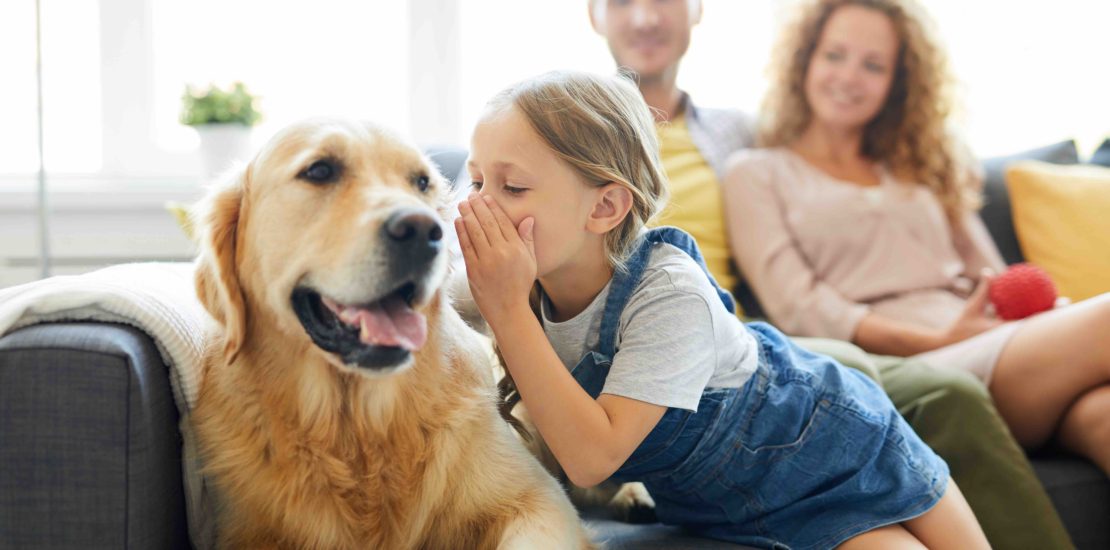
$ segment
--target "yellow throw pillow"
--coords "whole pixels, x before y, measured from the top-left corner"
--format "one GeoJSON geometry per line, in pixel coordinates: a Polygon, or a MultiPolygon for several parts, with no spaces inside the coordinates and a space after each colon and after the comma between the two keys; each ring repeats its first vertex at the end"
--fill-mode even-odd
{"type": "Polygon", "coordinates": [[[1014,224],[1022,252],[1026,260],[1046,269],[1061,294],[1077,301],[1110,291],[1110,169],[1091,165],[1054,165],[1036,161],[1023,161],[1012,165],[1006,172],[1006,181],[1010,197],[1014,224]]]}

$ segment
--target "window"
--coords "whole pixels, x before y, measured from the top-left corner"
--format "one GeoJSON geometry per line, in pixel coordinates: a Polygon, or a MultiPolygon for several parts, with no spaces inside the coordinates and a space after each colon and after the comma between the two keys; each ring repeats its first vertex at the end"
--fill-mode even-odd
{"type": "Polygon", "coordinates": [[[1054,3],[990,1],[931,0],[925,3],[937,23],[959,83],[964,111],[963,125],[973,150],[981,156],[1002,155],[1075,137],[1082,152],[1091,152],[1110,132],[1110,76],[1104,68],[1106,22],[1110,20],[1110,2],[1098,0],[1061,0],[1054,3]]]}
{"type": "MultiPolygon", "coordinates": [[[[310,7],[257,0],[166,2],[147,0],[46,0],[42,1],[46,164],[55,181],[78,175],[94,179],[194,179],[199,171],[195,133],[176,122],[183,85],[244,81],[260,98],[264,119],[254,136],[258,143],[288,122],[311,115],[335,115],[375,120],[414,136],[419,143],[467,146],[469,132],[488,97],[511,82],[548,70],[567,67],[608,73],[614,69],[604,41],[589,28],[586,0],[411,0],[386,2],[314,1],[310,7]]],[[[965,106],[962,124],[975,151],[983,156],[1006,153],[1075,136],[1088,151],[1110,131],[1110,79],[1099,63],[1104,23],[1110,19],[1110,2],[1063,0],[1054,4],[931,0],[927,4],[947,44],[965,106]]],[[[701,104],[755,111],[765,87],[765,65],[788,0],[704,0],[705,17],[696,30],[678,82],[701,104]]],[[[0,188],[37,171],[34,0],[0,1],[0,73],[6,77],[0,95],[0,188]]]]}
{"type": "MultiPolygon", "coordinates": [[[[94,174],[101,179],[167,177],[194,177],[198,172],[197,139],[192,130],[177,123],[184,84],[226,84],[239,79],[260,97],[264,119],[254,135],[260,142],[281,127],[303,117],[334,115],[374,120],[404,132],[408,130],[408,24],[406,2],[350,2],[343,0],[315,0],[309,10],[298,4],[251,1],[194,0],[190,2],[152,2],[148,0],[45,0],[42,5],[46,169],[53,174],[94,174]]],[[[0,93],[0,148],[0,173],[21,181],[38,169],[35,64],[35,1],[11,0],[0,3],[0,69],[6,78],[0,93]]]]}
{"type": "MultiPolygon", "coordinates": [[[[606,73],[614,71],[615,67],[603,38],[594,32],[588,18],[587,2],[583,0],[540,2],[493,2],[486,0],[463,0],[461,18],[462,112],[463,128],[458,139],[465,146],[469,139],[469,131],[477,120],[486,101],[495,93],[513,82],[551,70],[572,69],[606,73]]],[[[684,59],[678,83],[703,105],[738,108],[750,112],[754,111],[765,87],[762,70],[771,49],[779,1],[745,2],[706,0],[703,20],[694,30],[689,51],[684,59]]]]}
{"type": "Polygon", "coordinates": [[[152,2],[152,65],[154,136],[157,146],[170,152],[190,152],[198,140],[192,130],[177,123],[181,96],[185,83],[204,85],[213,82],[223,85],[241,79],[259,99],[264,118],[256,133],[259,140],[297,119],[313,116],[341,116],[373,120],[402,131],[407,130],[408,98],[407,15],[406,2],[353,2],[346,0],[315,0],[310,4],[253,1],[195,0],[188,2],[152,2]]]}
{"type": "MultiPolygon", "coordinates": [[[[1110,20],[1110,3],[1087,0],[1064,0],[1053,4],[992,1],[930,0],[922,2],[932,15],[947,46],[963,107],[960,122],[976,154],[986,156],[1010,153],[1074,137],[1085,152],[1093,149],[1110,131],[1110,78],[1100,66],[1105,22],[1110,20]]],[[[607,72],[614,68],[605,44],[590,28],[585,0],[512,2],[463,0],[461,18],[462,120],[459,142],[464,144],[487,98],[514,81],[553,69],[568,68],[607,72]]],[[[703,0],[704,18],[693,33],[691,47],[683,61],[678,83],[702,105],[756,111],[766,86],[765,70],[779,27],[791,4],[788,0],[737,1],[731,0],[703,0]]]]}
{"type": "MultiPolygon", "coordinates": [[[[43,83],[45,164],[48,170],[61,173],[94,172],[101,168],[101,113],[98,9],[96,3],[82,0],[51,0],[42,4],[43,33],[42,40],[44,66],[43,83]]],[[[34,1],[22,0],[0,3],[0,49],[5,52],[0,58],[0,74],[6,75],[0,94],[0,146],[0,174],[25,174],[38,170],[35,9],[34,1]]]]}

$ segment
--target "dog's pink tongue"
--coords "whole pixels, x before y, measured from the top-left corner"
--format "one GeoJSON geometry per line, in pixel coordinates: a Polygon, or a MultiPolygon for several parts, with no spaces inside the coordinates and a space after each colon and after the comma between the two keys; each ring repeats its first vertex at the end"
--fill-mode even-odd
{"type": "Polygon", "coordinates": [[[411,351],[418,349],[424,345],[427,335],[426,319],[423,315],[415,311],[400,297],[390,297],[370,308],[357,310],[358,321],[361,327],[360,341],[374,345],[399,347],[411,351]]]}

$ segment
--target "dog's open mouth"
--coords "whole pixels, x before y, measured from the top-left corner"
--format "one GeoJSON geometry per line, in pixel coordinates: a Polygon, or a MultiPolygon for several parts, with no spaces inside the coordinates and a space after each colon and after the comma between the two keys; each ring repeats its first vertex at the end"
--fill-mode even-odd
{"type": "Polygon", "coordinates": [[[411,352],[423,346],[427,336],[426,318],[411,307],[417,289],[412,282],[403,285],[393,292],[378,300],[367,304],[345,304],[339,303],[309,288],[301,287],[294,290],[291,300],[293,308],[305,330],[317,346],[340,357],[347,364],[373,369],[382,369],[395,366],[407,360],[411,352]]]}

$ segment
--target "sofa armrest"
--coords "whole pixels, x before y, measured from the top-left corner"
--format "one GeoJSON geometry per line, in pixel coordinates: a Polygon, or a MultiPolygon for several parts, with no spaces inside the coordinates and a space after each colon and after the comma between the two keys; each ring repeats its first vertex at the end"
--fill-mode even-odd
{"type": "Polygon", "coordinates": [[[98,323],[60,323],[27,327],[0,338],[0,548],[189,548],[181,472],[179,418],[170,388],[167,369],[149,336],[129,326],[98,323]]]}

